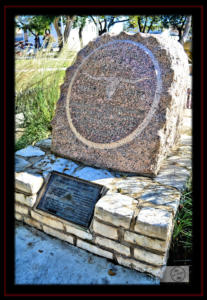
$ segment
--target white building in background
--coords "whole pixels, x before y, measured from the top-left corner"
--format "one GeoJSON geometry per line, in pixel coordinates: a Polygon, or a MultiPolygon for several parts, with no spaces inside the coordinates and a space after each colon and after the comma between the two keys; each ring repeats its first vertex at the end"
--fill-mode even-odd
{"type": "MultiPolygon", "coordinates": [[[[94,23],[87,20],[86,24],[83,29],[82,34],[83,47],[87,45],[89,42],[90,41],[94,39],[98,36],[98,30],[94,23]]],[[[70,50],[78,50],[78,52],[81,48],[81,46],[79,36],[79,28],[73,28],[70,33],[68,42],[68,46],[70,50]]]]}

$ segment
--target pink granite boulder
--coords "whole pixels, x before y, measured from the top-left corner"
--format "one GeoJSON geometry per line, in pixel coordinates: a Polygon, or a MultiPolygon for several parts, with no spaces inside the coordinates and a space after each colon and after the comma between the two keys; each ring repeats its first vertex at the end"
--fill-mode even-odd
{"type": "Polygon", "coordinates": [[[187,95],[189,69],[187,56],[181,44],[169,37],[163,37],[159,35],[142,34],[138,33],[133,35],[123,32],[118,35],[106,34],[91,42],[78,53],[75,63],[67,69],[64,83],[61,87],[61,95],[56,108],[56,113],[52,123],[52,152],[61,156],[93,166],[134,173],[156,176],[163,160],[172,148],[176,146],[182,121],[183,110],[187,95]]]}

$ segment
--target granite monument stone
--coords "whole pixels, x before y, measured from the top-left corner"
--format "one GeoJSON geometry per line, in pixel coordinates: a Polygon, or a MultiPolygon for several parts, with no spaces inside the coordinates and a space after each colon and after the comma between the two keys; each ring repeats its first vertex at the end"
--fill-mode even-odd
{"type": "Polygon", "coordinates": [[[89,165],[127,172],[150,175],[157,175],[162,161],[178,141],[180,128],[182,124],[182,114],[187,95],[188,59],[181,44],[169,37],[158,35],[142,34],[138,33],[131,35],[123,32],[118,35],[105,34],[90,43],[78,53],[75,63],[67,69],[64,83],[61,87],[61,95],[56,108],[56,113],[52,123],[52,151],[61,156],[85,163],[89,165]]]}

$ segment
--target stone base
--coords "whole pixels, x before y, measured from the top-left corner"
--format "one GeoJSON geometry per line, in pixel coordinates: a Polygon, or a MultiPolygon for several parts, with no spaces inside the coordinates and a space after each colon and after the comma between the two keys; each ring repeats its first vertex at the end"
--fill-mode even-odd
{"type": "Polygon", "coordinates": [[[15,215],[16,219],[69,243],[93,253],[115,261],[119,264],[157,277],[162,278],[167,261],[169,249],[173,231],[174,220],[180,200],[181,192],[185,187],[187,180],[191,173],[191,142],[190,115],[186,114],[185,120],[179,148],[170,155],[164,162],[158,175],[154,178],[149,178],[104,170],[81,165],[69,160],[57,157],[50,152],[50,139],[40,141],[35,147],[31,146],[16,152],[15,215]],[[92,221],[89,228],[85,230],[81,227],[45,212],[36,209],[37,197],[48,174],[53,170],[104,185],[110,190],[96,203],[92,221]]]}

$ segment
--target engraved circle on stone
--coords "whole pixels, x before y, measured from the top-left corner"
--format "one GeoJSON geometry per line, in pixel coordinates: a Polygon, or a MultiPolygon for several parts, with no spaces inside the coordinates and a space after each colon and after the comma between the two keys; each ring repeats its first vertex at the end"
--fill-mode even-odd
{"type": "MultiPolygon", "coordinates": [[[[66,113],[70,128],[76,137],[82,142],[88,146],[93,148],[100,149],[111,149],[119,147],[130,142],[135,138],[139,136],[149,123],[153,116],[159,103],[160,99],[160,95],[162,90],[162,86],[161,73],[158,62],[151,51],[145,46],[141,43],[129,40],[116,40],[105,44],[99,47],[92,51],[89,55],[84,58],[82,62],[76,70],[72,78],[69,86],[68,91],[66,102],[66,113]],[[143,121],[139,124],[135,130],[125,137],[117,141],[108,143],[99,143],[91,141],[87,139],[81,135],[73,124],[72,118],[70,112],[70,99],[72,86],[77,75],[80,70],[90,57],[97,51],[105,47],[107,47],[116,43],[126,43],[134,45],[138,47],[146,53],[149,57],[153,63],[157,80],[157,84],[154,96],[154,98],[149,111],[143,121]]],[[[109,97],[113,94],[113,90],[110,96],[109,97]]],[[[110,93],[110,88],[108,90],[110,93]]]]}

